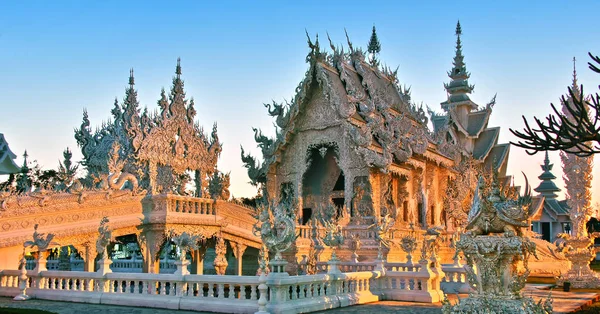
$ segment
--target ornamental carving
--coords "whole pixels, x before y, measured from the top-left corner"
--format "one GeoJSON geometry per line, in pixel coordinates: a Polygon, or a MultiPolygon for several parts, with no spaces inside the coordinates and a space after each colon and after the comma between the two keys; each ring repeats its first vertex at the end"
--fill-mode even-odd
{"type": "Polygon", "coordinates": [[[185,97],[184,86],[181,76],[181,66],[178,60],[172,87],[168,96],[163,89],[158,103],[160,111],[151,115],[146,108],[140,115],[139,103],[134,85],[133,70],[130,75],[129,84],[122,105],[116,100],[112,112],[113,120],[102,124],[98,131],[92,132],[87,112],[84,111],[82,126],[75,131],[75,137],[84,157],[82,163],[89,172],[83,183],[88,187],[119,186],[128,181],[131,189],[136,190],[138,185],[152,193],[163,192],[172,192],[182,194],[188,193],[185,188],[191,179],[186,171],[191,171],[195,174],[196,196],[210,195],[207,189],[212,174],[216,171],[216,164],[222,149],[217,133],[216,123],[209,135],[204,133],[203,128],[195,121],[196,113],[193,99],[188,101],[185,97]]]}

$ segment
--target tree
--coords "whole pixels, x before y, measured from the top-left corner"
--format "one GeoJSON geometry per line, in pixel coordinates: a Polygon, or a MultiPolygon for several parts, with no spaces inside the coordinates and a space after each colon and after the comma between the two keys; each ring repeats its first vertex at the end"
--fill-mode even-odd
{"type": "MultiPolygon", "coordinates": [[[[554,104],[550,104],[554,112],[546,117],[546,122],[534,116],[535,126],[531,126],[523,115],[525,126],[524,131],[509,130],[521,140],[510,144],[526,149],[527,153],[531,155],[541,151],[566,151],[581,157],[590,156],[600,152],[600,94],[597,93],[588,98],[584,98],[583,85],[579,92],[574,88],[568,87],[569,97],[562,96],[561,101],[570,105],[563,107],[563,112],[559,111],[554,104]]],[[[594,63],[588,62],[589,68],[596,73],[600,73],[600,57],[588,53],[594,63]]]]}
{"type": "Polygon", "coordinates": [[[377,66],[379,65],[379,61],[378,61],[376,56],[380,53],[381,49],[381,45],[378,39],[375,26],[373,26],[372,33],[372,34],[369,41],[367,50],[371,57],[370,61],[372,66],[377,66]]]}

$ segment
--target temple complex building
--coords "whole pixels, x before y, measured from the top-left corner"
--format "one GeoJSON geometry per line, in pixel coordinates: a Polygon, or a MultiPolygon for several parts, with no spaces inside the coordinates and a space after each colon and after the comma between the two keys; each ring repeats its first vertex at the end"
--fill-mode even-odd
{"type": "Polygon", "coordinates": [[[470,85],[468,81],[470,74],[467,70],[462,51],[461,35],[462,30],[459,22],[456,28],[457,41],[456,46],[456,51],[453,61],[453,67],[448,73],[451,81],[444,85],[448,95],[448,99],[440,104],[445,113],[441,114],[430,112],[434,133],[443,136],[442,141],[456,144],[456,148],[463,157],[472,158],[477,162],[485,164],[487,168],[493,167],[499,174],[500,178],[505,177],[510,147],[509,143],[499,144],[498,139],[500,132],[500,127],[488,127],[488,122],[495,104],[495,97],[482,108],[471,100],[469,96],[474,90],[474,85],[470,85]]]}
{"type": "Polygon", "coordinates": [[[534,190],[540,194],[535,200],[544,204],[532,218],[532,230],[537,233],[541,234],[543,240],[550,242],[555,242],[557,233],[570,233],[572,227],[569,215],[569,208],[566,200],[559,201],[556,193],[560,191],[554,182],[556,178],[551,171],[553,166],[550,162],[547,151],[542,167],[543,173],[538,177],[541,181],[539,185],[534,190]]]}
{"type": "MultiPolygon", "coordinates": [[[[468,98],[474,87],[469,84],[460,38],[462,31],[459,23],[456,28],[457,44],[452,70],[448,74],[451,80],[445,87],[449,98],[442,103],[443,114],[430,113],[433,131],[428,128],[429,121],[424,110],[412,102],[409,90],[399,84],[396,71],[381,67],[348,39],[348,52],[329,41],[332,52],[323,50],[318,40],[307,39],[310,51],[306,59],[309,67],[291,102],[266,104],[269,114],[276,119],[276,137],[270,138],[254,128],[255,138],[262,153],[262,161],[241,152],[251,180],[271,202],[294,196],[299,204],[296,216],[301,230],[296,246],[295,258],[307,254],[309,246],[328,252],[316,238],[323,221],[337,220],[345,227],[347,243],[338,254],[347,259],[350,255],[350,238],[360,238],[362,244],[359,255],[366,260],[375,258],[374,243],[371,226],[387,215],[395,219],[395,229],[398,236],[414,228],[419,232],[437,226],[451,234],[464,225],[478,173],[494,170],[507,184],[506,169],[509,151],[509,144],[498,144],[499,127],[487,127],[495,99],[482,108],[468,98]],[[454,199],[449,200],[448,194],[453,194],[454,199]]],[[[404,254],[391,247],[387,258],[404,260],[404,254]]]]}

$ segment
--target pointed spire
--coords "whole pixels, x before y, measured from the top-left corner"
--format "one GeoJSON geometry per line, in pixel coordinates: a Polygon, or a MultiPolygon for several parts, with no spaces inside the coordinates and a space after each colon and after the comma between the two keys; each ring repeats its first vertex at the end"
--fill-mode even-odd
{"type": "Polygon", "coordinates": [[[572,87],[571,87],[575,95],[578,96],[580,95],[580,89],[577,80],[576,63],[576,59],[577,58],[573,57],[573,72],[572,87]]]}
{"type": "MultiPolygon", "coordinates": [[[[566,115],[568,119],[574,119],[573,114],[569,111],[568,107],[575,108],[574,101],[572,98],[572,94],[574,96],[576,100],[585,100],[584,96],[583,96],[579,85],[577,81],[576,63],[576,59],[574,56],[572,60],[573,62],[573,74],[572,83],[569,88],[572,93],[568,92],[564,97],[565,102],[561,96],[562,108],[562,112],[566,115]]],[[[586,107],[589,113],[589,108],[586,107]]]]}
{"type": "Polygon", "coordinates": [[[378,39],[378,37],[376,31],[375,25],[373,25],[372,32],[368,45],[367,52],[369,53],[370,57],[370,62],[372,66],[378,66],[379,64],[377,57],[381,50],[381,45],[378,39]]]}
{"type": "Polygon", "coordinates": [[[176,73],[178,79],[179,79],[182,73],[181,68],[180,62],[181,60],[179,56],[177,60],[176,73]]]}
{"type": "Polygon", "coordinates": [[[549,158],[548,151],[546,151],[545,154],[544,164],[540,166],[544,172],[538,177],[542,181],[537,188],[533,189],[538,193],[548,199],[553,199],[557,197],[556,192],[561,191],[554,182],[555,177],[551,171],[553,167],[553,164],[551,164],[549,158]]]}
{"type": "Polygon", "coordinates": [[[473,93],[474,85],[469,85],[468,80],[471,75],[467,71],[462,52],[462,45],[461,41],[462,29],[459,20],[456,25],[455,34],[457,36],[455,54],[453,61],[453,68],[448,72],[448,76],[451,78],[451,82],[447,84],[443,84],[448,94],[448,100],[442,103],[442,107],[444,110],[448,110],[450,106],[468,105],[470,110],[477,110],[478,106],[470,100],[468,94],[473,93]]]}
{"type": "Polygon", "coordinates": [[[134,88],[132,87],[135,85],[134,80],[134,71],[132,67],[130,70],[129,82],[130,88],[134,88]]]}

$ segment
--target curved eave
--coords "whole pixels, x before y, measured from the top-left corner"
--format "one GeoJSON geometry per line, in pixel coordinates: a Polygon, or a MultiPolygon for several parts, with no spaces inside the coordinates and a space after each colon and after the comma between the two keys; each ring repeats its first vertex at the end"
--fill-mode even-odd
{"type": "Polygon", "coordinates": [[[478,137],[484,131],[487,126],[489,119],[491,115],[491,110],[481,110],[483,111],[472,112],[468,114],[468,127],[467,125],[468,132],[471,137],[478,137]],[[471,126],[475,123],[478,123],[474,126],[471,126]]]}
{"type": "Polygon", "coordinates": [[[0,174],[13,174],[21,172],[21,168],[13,161],[17,156],[10,149],[2,133],[0,133],[0,174]]]}
{"type": "Polygon", "coordinates": [[[482,132],[480,137],[478,137],[476,141],[474,146],[473,153],[474,158],[481,160],[485,160],[494,146],[496,145],[499,135],[500,131],[500,127],[496,127],[492,128],[489,128],[482,132]]]}
{"type": "Polygon", "coordinates": [[[531,206],[533,207],[533,211],[534,213],[531,218],[532,221],[537,221],[541,220],[542,215],[545,201],[545,198],[542,196],[535,196],[533,197],[532,198],[532,202],[531,206]]]}
{"type": "Polygon", "coordinates": [[[0,159],[0,175],[14,174],[19,173],[21,172],[21,168],[17,166],[11,158],[6,154],[4,154],[0,159]]]}
{"type": "Polygon", "coordinates": [[[422,156],[428,160],[435,162],[435,163],[444,167],[449,168],[453,167],[455,163],[454,159],[442,153],[437,150],[437,145],[433,143],[429,142],[429,144],[427,149],[422,156]]]}

